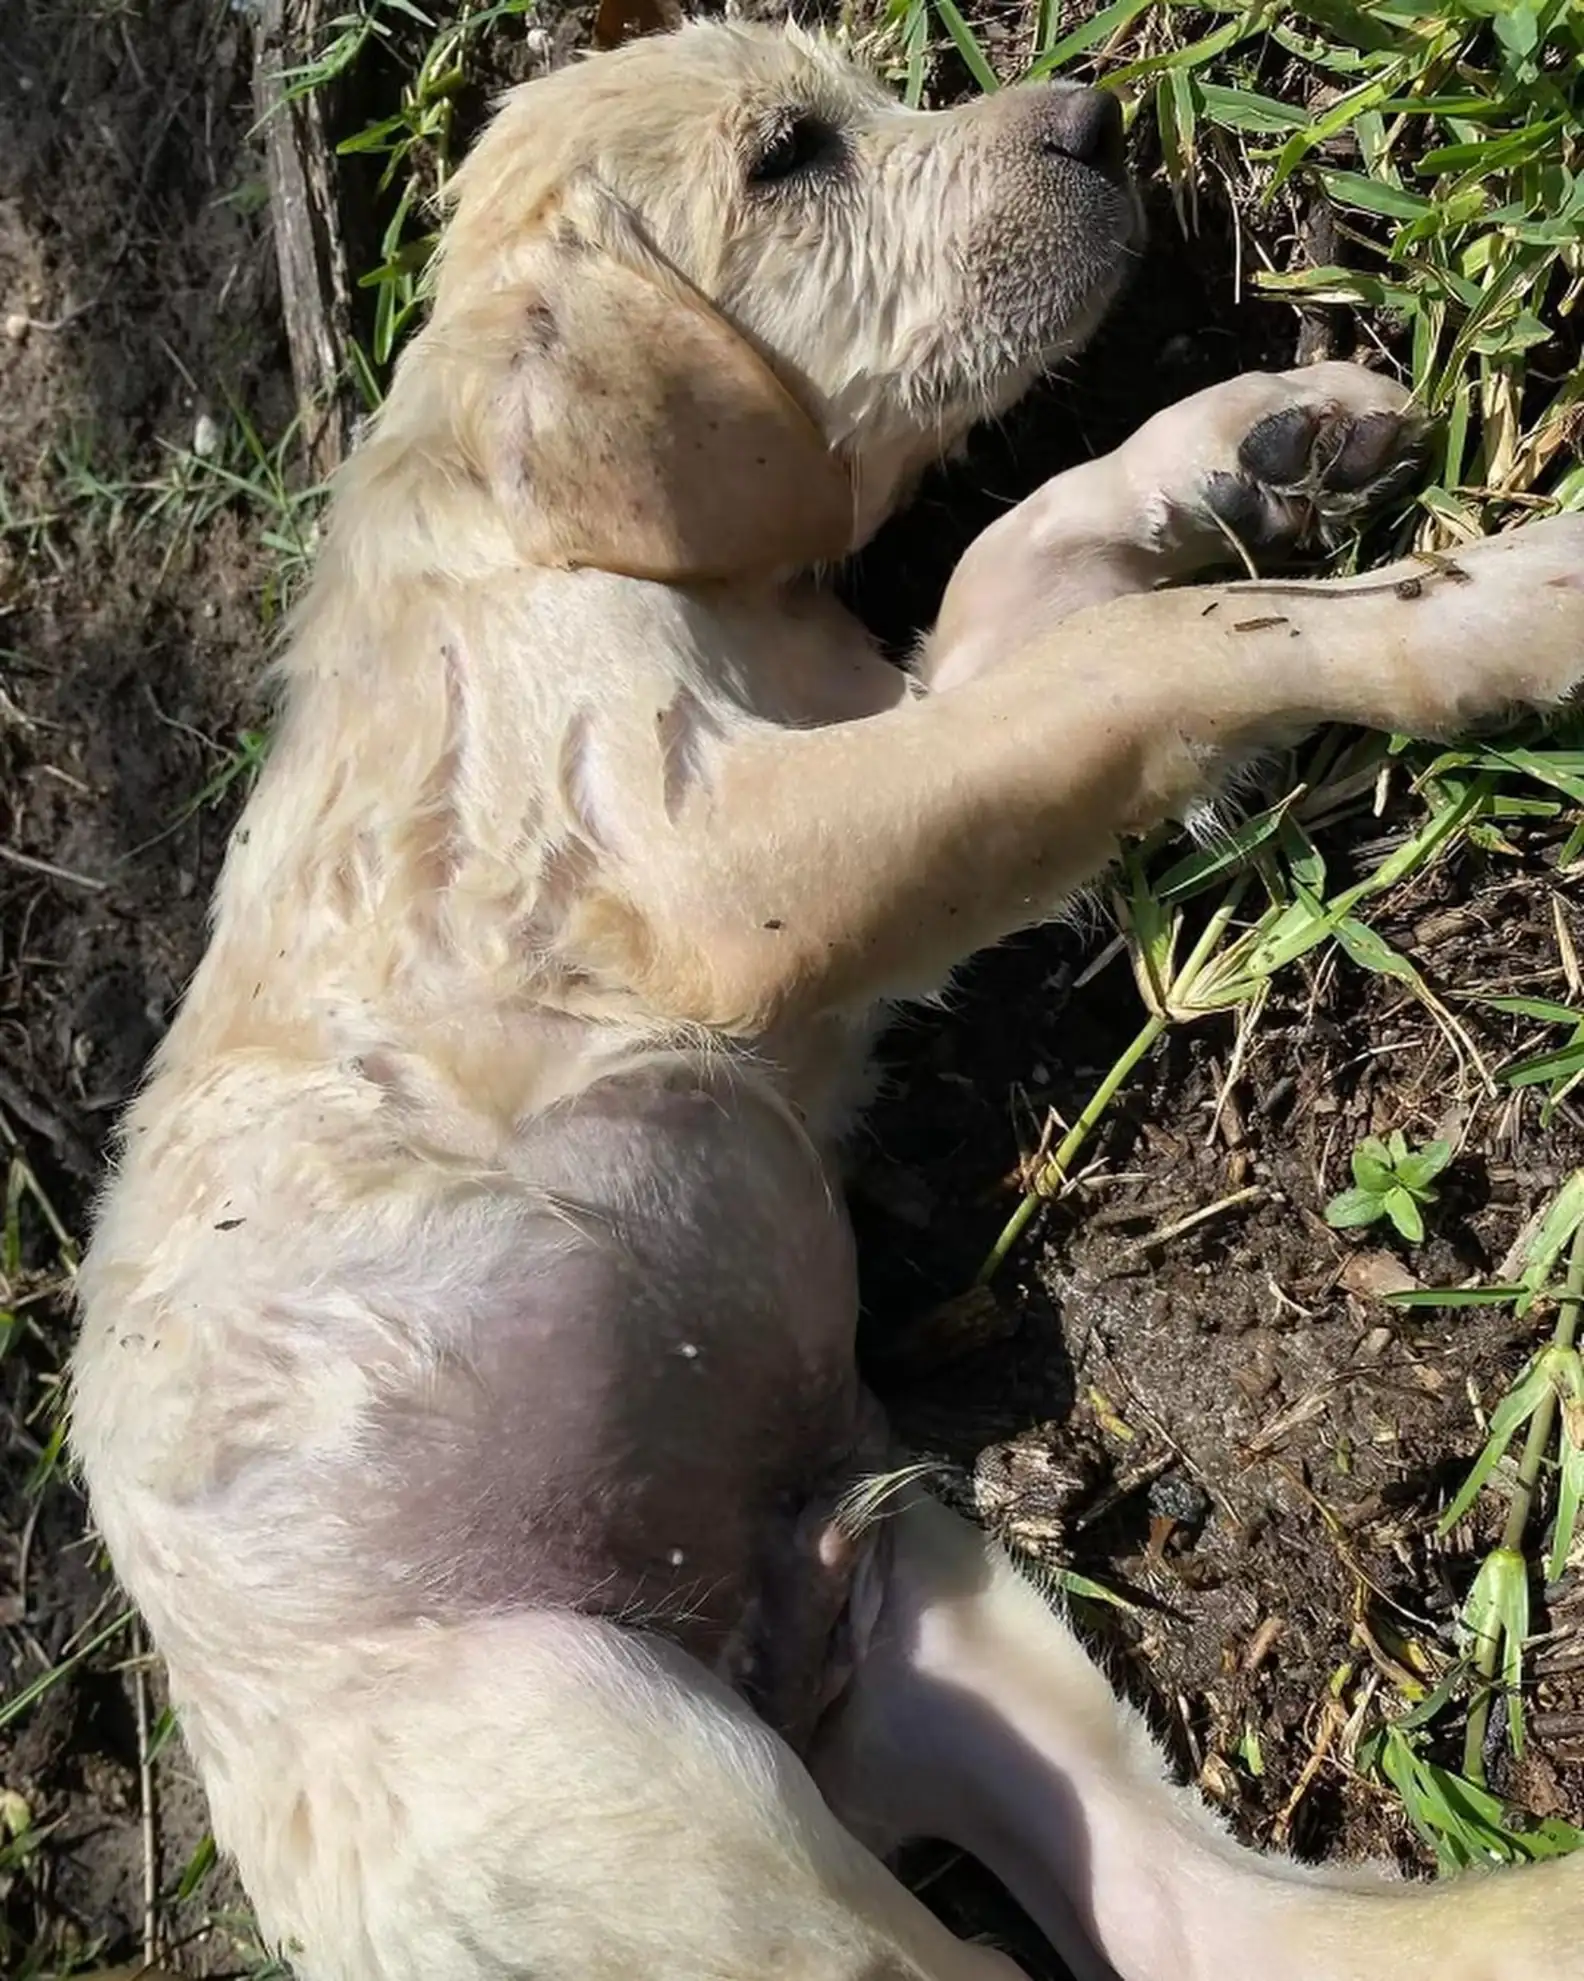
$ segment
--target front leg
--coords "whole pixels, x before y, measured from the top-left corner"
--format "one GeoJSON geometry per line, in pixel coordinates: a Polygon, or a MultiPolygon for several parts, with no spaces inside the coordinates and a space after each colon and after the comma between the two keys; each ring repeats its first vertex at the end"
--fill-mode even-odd
{"type": "Polygon", "coordinates": [[[746,722],[702,745],[687,789],[668,793],[654,719],[639,711],[618,735],[591,737],[587,780],[604,794],[605,855],[566,928],[583,976],[635,993],[643,1011],[752,1037],[936,987],[967,954],[1048,916],[1114,857],[1116,837],[1183,814],[1240,759],[1331,720],[1442,737],[1510,710],[1559,703],[1584,679],[1584,514],[1529,525],[1432,566],[1413,560],[1356,580],[1198,587],[1114,599],[1031,636],[1009,659],[958,687],[860,720],[801,730],[746,722]]]}
{"type": "Polygon", "coordinates": [[[1035,628],[1048,629],[1080,609],[1238,560],[1239,553],[1261,560],[1333,541],[1361,511],[1400,490],[1414,473],[1422,425],[1401,387],[1355,364],[1329,363],[1280,374],[1250,373],[1200,392],[1153,417],[1115,452],[1058,475],[981,533],[958,564],[917,672],[934,691],[954,688],[1008,656],[1035,628]]]}

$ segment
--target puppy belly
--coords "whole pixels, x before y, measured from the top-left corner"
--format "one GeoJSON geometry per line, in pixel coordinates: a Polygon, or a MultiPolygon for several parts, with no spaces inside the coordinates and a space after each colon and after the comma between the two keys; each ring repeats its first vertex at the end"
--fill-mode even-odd
{"type": "Polygon", "coordinates": [[[471,1292],[466,1321],[428,1381],[381,1401],[368,1424],[354,1496],[401,1581],[440,1618],[534,1606],[565,1607],[664,1632],[745,1693],[770,1721],[792,1734],[811,1719],[829,1637],[845,1603],[849,1566],[827,1537],[836,1499],[884,1450],[884,1423],[858,1383],[853,1351],[856,1298],[850,1232],[817,1153],[771,1102],[705,1081],[686,1066],[610,1082],[524,1135],[519,1168],[530,1197],[549,1200],[471,1292]]]}

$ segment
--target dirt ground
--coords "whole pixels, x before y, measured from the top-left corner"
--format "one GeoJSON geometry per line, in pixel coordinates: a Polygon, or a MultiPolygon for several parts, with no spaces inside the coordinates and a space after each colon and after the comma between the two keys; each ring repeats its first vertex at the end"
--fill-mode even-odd
{"type": "MultiPolygon", "coordinates": [[[[1566,1105],[1543,1133],[1534,1100],[1490,1102],[1464,1077],[1427,1013],[1385,980],[1325,965],[1284,975],[1230,1082],[1231,1024],[1180,1030],[1149,1061],[1086,1154],[1098,1164],[1086,1188],[1045,1214],[965,1336],[937,1316],[972,1277],[1017,1198],[1013,1178],[1052,1110],[1070,1122],[1143,1016],[1123,960],[1077,985],[1110,933],[1095,917],[1013,943],[967,971],[944,1010],[908,1017],[884,1047],[889,1084],[862,1143],[853,1186],[866,1272],[865,1354],[873,1377],[918,1448],[960,1464],[1011,1541],[1131,1596],[1135,1611],[1094,1616],[1117,1670],[1242,1835],[1315,1854],[1420,1856],[1396,1802],[1346,1764],[1330,1683],[1341,1667],[1389,1669],[1394,1625],[1444,1643],[1484,1527],[1433,1540],[1433,1518],[1477,1443],[1472,1400],[1493,1398],[1536,1338],[1502,1309],[1406,1313],[1373,1297],[1395,1269],[1429,1285],[1496,1273],[1528,1218],[1584,1154],[1584,1122],[1566,1105]],[[1319,1216],[1361,1134],[1397,1128],[1461,1141],[1424,1247],[1338,1235],[1319,1216]],[[1177,1236],[1153,1237],[1235,1193],[1237,1205],[1177,1236]]],[[[0,93],[0,983],[0,1136],[37,1181],[6,1220],[0,1346],[0,1700],[60,1669],[120,1615],[70,1481],[49,1460],[68,1323],[61,1249],[40,1201],[81,1233],[108,1133],[198,954],[206,897],[244,779],[232,776],[261,720],[274,571],[253,500],[219,501],[198,460],[240,408],[262,436],[284,432],[291,405],[249,93],[251,41],[245,0],[4,0],[0,93]]],[[[139,1951],[151,1905],[192,1972],[262,1971],[233,1886],[197,1860],[204,1817],[178,1742],[162,1740],[159,1679],[125,1629],[0,1725],[0,1970],[25,1977],[139,1951]]],[[[1009,498],[1117,439],[1155,408],[1238,369],[1291,362],[1301,325],[1291,310],[1236,298],[1226,217],[1208,204],[1192,243],[1164,205],[1130,305],[1085,360],[926,491],[849,574],[851,594],[880,636],[900,648],[928,618],[955,553],[1009,498]]],[[[1555,869],[1559,832],[1542,826],[1510,857],[1466,854],[1391,903],[1379,926],[1434,984],[1559,995],[1558,922],[1584,945],[1584,903],[1555,869]]],[[[1537,1814],[1584,1813],[1584,1676],[1562,1642],[1584,1599],[1573,1582],[1548,1592],[1528,1757],[1501,1787],[1537,1814]]],[[[923,1850],[912,1867],[931,1900],[962,1927],[1005,1935],[1039,1975],[1054,1971],[972,1870],[923,1850]]],[[[1471,1006],[1465,1022],[1493,1057],[1513,1041],[1471,1006]]]]}

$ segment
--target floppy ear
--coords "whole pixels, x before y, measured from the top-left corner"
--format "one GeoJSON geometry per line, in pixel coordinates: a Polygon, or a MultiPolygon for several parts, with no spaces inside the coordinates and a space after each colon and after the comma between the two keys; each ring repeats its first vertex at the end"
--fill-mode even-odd
{"type": "Polygon", "coordinates": [[[560,567],[589,567],[668,582],[756,575],[843,557],[851,547],[855,515],[849,475],[808,414],[744,337],[614,215],[597,209],[593,228],[564,208],[532,255],[531,293],[511,295],[509,320],[491,327],[516,343],[504,357],[505,405],[498,403],[483,444],[513,512],[512,529],[530,561],[560,567]]]}

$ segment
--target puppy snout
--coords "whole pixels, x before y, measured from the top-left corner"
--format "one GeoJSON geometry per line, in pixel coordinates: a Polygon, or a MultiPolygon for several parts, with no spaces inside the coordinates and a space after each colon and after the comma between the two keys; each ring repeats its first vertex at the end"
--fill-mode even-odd
{"type": "Polygon", "coordinates": [[[1114,183],[1123,184],[1127,178],[1122,107],[1118,98],[1109,90],[1057,83],[1046,90],[1038,119],[1040,148],[1048,154],[1063,156],[1097,170],[1114,183]]]}

